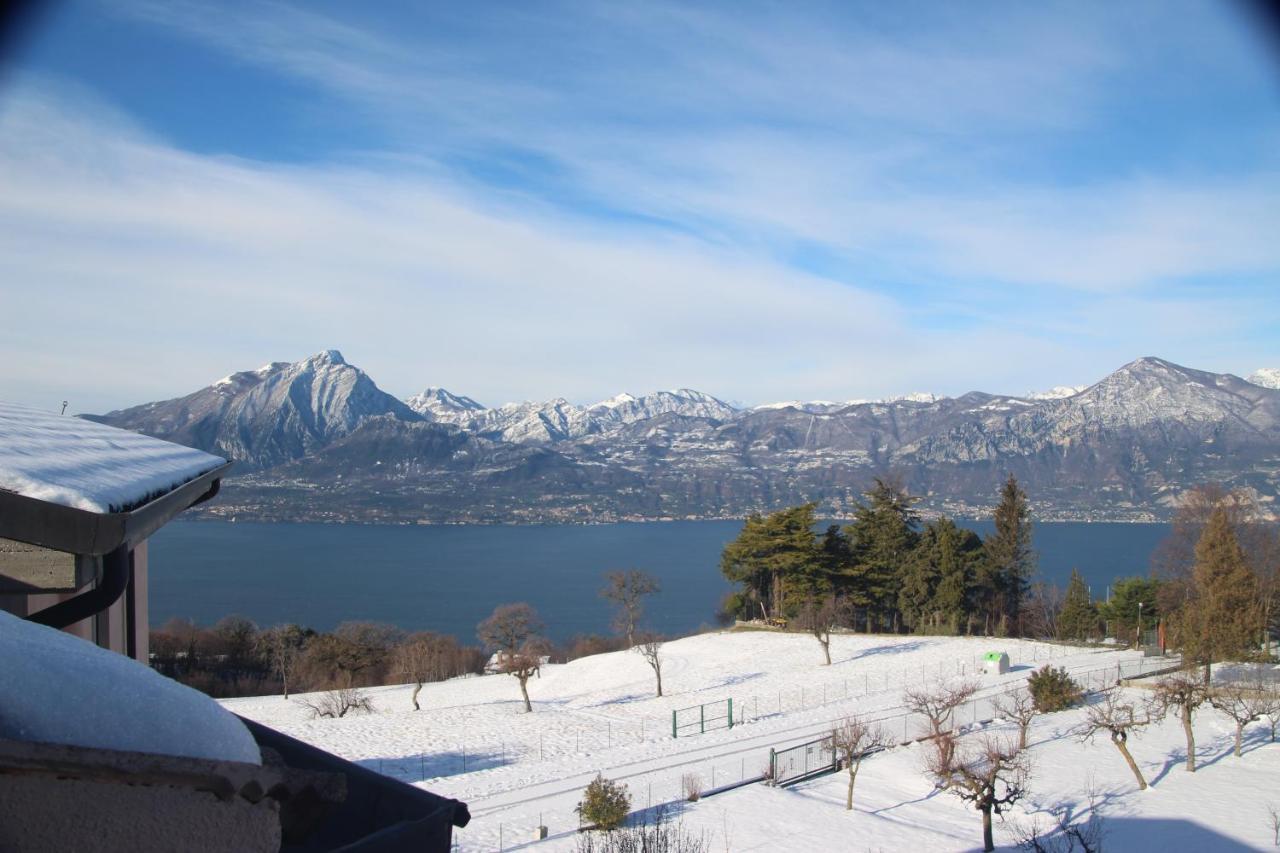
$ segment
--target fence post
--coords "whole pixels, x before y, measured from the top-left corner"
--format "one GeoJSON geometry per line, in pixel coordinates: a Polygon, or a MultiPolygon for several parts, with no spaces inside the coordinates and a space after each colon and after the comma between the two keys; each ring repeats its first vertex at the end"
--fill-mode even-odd
{"type": "Polygon", "coordinates": [[[776,750],[771,747],[769,754],[769,770],[770,784],[775,784],[777,778],[775,765],[776,759],[776,750]]]}
{"type": "Polygon", "coordinates": [[[728,700],[728,726],[730,730],[734,727],[733,705],[733,701],[731,697],[728,700]]]}
{"type": "Polygon", "coordinates": [[[699,706],[700,714],[700,733],[705,733],[705,704],[699,706]]]}
{"type": "Polygon", "coordinates": [[[672,735],[673,739],[678,739],[677,722],[677,711],[673,709],[672,714],[672,735]]]}

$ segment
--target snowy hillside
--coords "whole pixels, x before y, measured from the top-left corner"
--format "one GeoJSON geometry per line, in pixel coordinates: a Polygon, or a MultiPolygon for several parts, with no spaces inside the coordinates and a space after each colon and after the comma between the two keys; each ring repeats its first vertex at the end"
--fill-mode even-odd
{"type": "MultiPolygon", "coordinates": [[[[1077,649],[1011,640],[851,635],[834,637],[831,667],[820,666],[821,652],[812,637],[761,632],[705,634],[665,645],[664,698],[653,697],[653,674],[635,652],[607,653],[548,668],[529,685],[535,713],[519,713],[519,686],[508,676],[471,677],[425,687],[420,712],[410,710],[408,687],[371,689],[376,714],[332,720],[310,720],[301,705],[277,697],[225,700],[228,708],[386,773],[468,802],[475,820],[458,834],[464,850],[489,850],[530,841],[539,818],[549,827],[552,839],[534,849],[573,850],[576,820],[571,809],[596,771],[628,783],[636,805],[680,800],[681,776],[695,772],[706,789],[759,775],[770,748],[802,742],[828,732],[832,720],[853,713],[873,715],[904,740],[923,731],[921,720],[902,716],[901,686],[974,675],[979,655],[994,648],[1009,652],[1015,669],[1006,676],[980,676],[982,692],[958,714],[963,725],[993,717],[989,696],[1020,683],[1033,668],[1051,660],[1095,686],[1163,663],[1131,652],[1077,649]],[[733,698],[738,727],[672,739],[671,710],[733,698]]],[[[978,815],[944,795],[929,796],[914,748],[903,748],[869,761],[858,781],[863,795],[853,816],[831,803],[841,782],[831,778],[784,792],[755,785],[705,800],[685,813],[690,824],[723,833],[721,814],[729,815],[730,850],[807,850],[830,845],[855,821],[869,833],[886,833],[871,849],[972,850],[978,837],[978,815]],[[768,840],[798,832],[797,846],[779,847],[768,840]]],[[[1070,713],[1044,719],[1032,739],[1040,768],[1033,800],[1044,805],[1082,795],[1074,786],[1090,768],[1117,816],[1210,815],[1189,805],[1202,784],[1213,786],[1212,775],[1238,772],[1232,758],[1210,763],[1221,751],[1226,725],[1206,711],[1197,726],[1206,742],[1206,767],[1188,790],[1172,768],[1177,726],[1135,741],[1134,751],[1156,785],[1139,801],[1125,767],[1108,742],[1083,747],[1061,732],[1079,720],[1070,713]],[[1071,776],[1052,769],[1071,762],[1071,776]],[[1160,791],[1184,791],[1162,800],[1160,791]]],[[[1270,746],[1244,758],[1251,780],[1280,784],[1280,765],[1258,769],[1270,746]]],[[[1261,814],[1223,831],[1254,844],[1266,826],[1261,814]]]]}

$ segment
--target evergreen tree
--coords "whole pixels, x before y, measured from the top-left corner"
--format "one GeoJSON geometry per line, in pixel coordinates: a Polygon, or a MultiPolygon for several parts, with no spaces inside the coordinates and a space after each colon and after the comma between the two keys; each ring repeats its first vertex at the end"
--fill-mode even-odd
{"type": "Polygon", "coordinates": [[[1210,517],[1196,546],[1190,597],[1182,607],[1179,622],[1184,652],[1188,659],[1205,665],[1205,680],[1209,680],[1211,663],[1245,655],[1257,638],[1261,611],[1259,606],[1257,580],[1249,567],[1226,510],[1218,508],[1210,517]]]}
{"type": "Polygon", "coordinates": [[[1078,570],[1073,568],[1062,608],[1057,621],[1058,637],[1064,639],[1084,640],[1093,634],[1096,628],[1098,617],[1097,607],[1091,599],[1088,588],[1078,570]]]}
{"type": "Polygon", "coordinates": [[[1000,501],[994,512],[995,531],[984,543],[988,564],[982,577],[988,633],[995,631],[1002,633],[1018,628],[1018,618],[1035,566],[1035,556],[1031,546],[1031,520],[1026,496],[1011,473],[1001,491],[1000,501]]]}
{"type": "Polygon", "coordinates": [[[1100,607],[1102,617],[1107,621],[1109,630],[1114,631],[1116,637],[1133,638],[1134,644],[1139,641],[1138,633],[1139,604],[1141,603],[1141,616],[1143,625],[1149,628],[1155,625],[1161,614],[1159,605],[1160,583],[1156,578],[1131,577],[1119,579],[1112,585],[1110,599],[1100,607]]]}
{"type": "Polygon", "coordinates": [[[807,593],[830,582],[826,570],[827,564],[819,550],[813,530],[815,504],[805,504],[778,511],[767,516],[753,515],[747,519],[739,536],[725,547],[721,560],[721,570],[725,577],[744,586],[744,603],[752,616],[760,615],[755,609],[762,606],[769,617],[782,614],[788,602],[797,606],[807,593]]]}
{"type": "Polygon", "coordinates": [[[918,630],[958,632],[965,617],[969,590],[982,547],[980,538],[971,531],[959,528],[948,517],[941,517],[926,524],[900,578],[899,606],[908,627],[918,630]]]}
{"type": "Polygon", "coordinates": [[[854,598],[855,603],[864,604],[884,617],[893,617],[896,626],[898,598],[898,584],[918,539],[917,525],[920,517],[913,507],[918,499],[908,494],[901,484],[891,479],[876,477],[872,489],[865,493],[866,501],[858,504],[854,521],[845,529],[851,543],[852,559],[851,575],[855,591],[861,594],[862,602],[854,598]]]}

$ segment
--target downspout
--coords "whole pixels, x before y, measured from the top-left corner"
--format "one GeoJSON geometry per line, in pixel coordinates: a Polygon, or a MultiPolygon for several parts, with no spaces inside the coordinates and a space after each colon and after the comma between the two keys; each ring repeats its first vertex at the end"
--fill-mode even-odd
{"type": "Polygon", "coordinates": [[[101,575],[93,589],[27,616],[25,620],[58,629],[62,629],[101,612],[116,602],[127,588],[132,576],[132,549],[124,544],[104,555],[101,575]]]}

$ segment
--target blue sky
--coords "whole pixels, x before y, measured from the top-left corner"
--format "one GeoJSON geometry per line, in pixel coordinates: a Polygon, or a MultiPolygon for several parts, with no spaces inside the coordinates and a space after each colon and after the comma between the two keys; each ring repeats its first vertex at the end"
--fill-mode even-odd
{"type": "Polygon", "coordinates": [[[1142,354],[1236,374],[1280,364],[1280,59],[1230,3],[434,4],[103,2],[62,2],[39,18],[0,72],[0,301],[4,317],[0,398],[91,412],[186,393],[232,371],[337,347],[397,396],[439,384],[487,403],[564,396],[576,402],[687,385],[739,402],[874,397],[917,390],[1018,392],[1052,385],[1089,383],[1142,354]]]}

